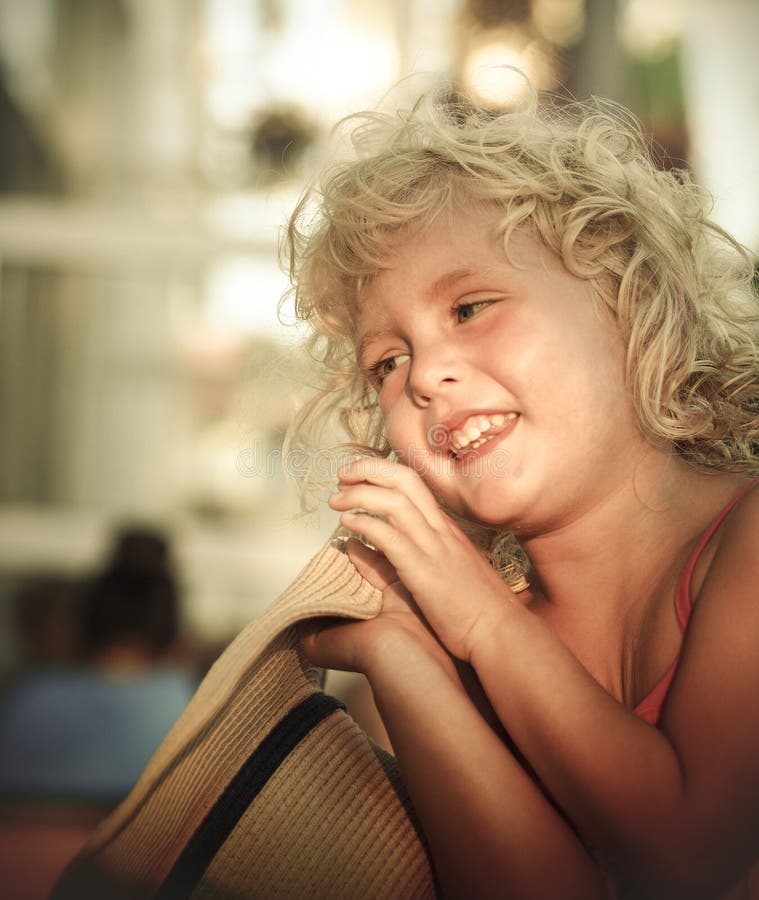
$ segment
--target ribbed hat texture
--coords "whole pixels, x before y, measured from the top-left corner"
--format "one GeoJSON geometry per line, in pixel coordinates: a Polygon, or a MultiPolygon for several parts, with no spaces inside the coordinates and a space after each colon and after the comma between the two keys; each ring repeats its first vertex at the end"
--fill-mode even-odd
{"type": "Polygon", "coordinates": [[[294,624],[320,615],[370,619],[381,610],[382,594],[361,577],[345,554],[330,543],[308,563],[292,585],[230,645],[213,666],[128,797],[98,828],[86,847],[67,870],[53,894],[54,900],[154,898],[327,900],[369,898],[421,900],[436,897],[430,865],[395,759],[372,743],[336,700],[320,692],[317,672],[299,650],[294,624]]]}

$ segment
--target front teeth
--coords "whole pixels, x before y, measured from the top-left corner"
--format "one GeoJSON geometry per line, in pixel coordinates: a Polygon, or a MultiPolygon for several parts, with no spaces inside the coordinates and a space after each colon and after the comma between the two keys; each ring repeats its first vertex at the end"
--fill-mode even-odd
{"type": "Polygon", "coordinates": [[[511,412],[507,414],[495,414],[491,416],[480,415],[474,416],[465,423],[465,427],[452,432],[451,444],[457,452],[466,448],[475,449],[481,446],[492,436],[487,433],[493,428],[500,428],[508,421],[516,418],[517,413],[511,412]]]}

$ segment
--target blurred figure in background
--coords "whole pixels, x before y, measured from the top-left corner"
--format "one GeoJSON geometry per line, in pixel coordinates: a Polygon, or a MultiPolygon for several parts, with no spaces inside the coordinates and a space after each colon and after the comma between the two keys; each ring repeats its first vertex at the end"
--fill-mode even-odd
{"type": "Polygon", "coordinates": [[[117,535],[110,560],[101,571],[86,583],[82,592],[80,654],[82,662],[113,672],[144,672],[157,663],[164,663],[173,658],[178,646],[180,610],[180,593],[168,542],[160,532],[145,528],[127,528],[117,535]]]}
{"type": "Polygon", "coordinates": [[[59,873],[103,815],[131,788],[149,759],[194,692],[200,675],[182,660],[179,647],[180,592],[166,538],[156,531],[132,528],[119,533],[105,567],[78,588],[61,579],[46,578],[19,592],[16,617],[21,665],[0,702],[0,882],[13,886],[12,897],[29,899],[46,897],[59,873]]]}
{"type": "Polygon", "coordinates": [[[130,789],[151,755],[194,691],[198,677],[173,659],[179,632],[179,591],[165,538],[153,531],[133,529],[122,533],[105,568],[84,584],[79,601],[79,665],[65,668],[37,665],[19,677],[8,692],[0,712],[0,791],[4,796],[70,798],[113,804],[130,789]]]}

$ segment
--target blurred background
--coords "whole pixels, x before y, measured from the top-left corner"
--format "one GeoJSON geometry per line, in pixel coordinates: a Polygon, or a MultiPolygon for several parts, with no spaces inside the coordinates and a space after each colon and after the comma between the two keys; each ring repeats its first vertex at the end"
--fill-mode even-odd
{"type": "Polygon", "coordinates": [[[318,164],[329,128],[341,115],[378,103],[392,86],[413,73],[394,93],[400,98],[447,79],[462,86],[496,109],[517,101],[523,85],[498,64],[520,66],[539,89],[576,97],[599,94],[628,104],[646,125],[662,165],[688,166],[715,195],[715,217],[755,252],[759,251],[759,4],[754,0],[0,0],[0,671],[10,685],[24,669],[82,664],[81,585],[101,584],[123,554],[125,528],[162,547],[162,579],[171,576],[175,617],[169,662],[199,676],[223,643],[275,596],[334,527],[331,513],[299,518],[296,491],[282,470],[281,439],[309,367],[297,351],[300,330],[277,316],[277,302],[287,285],[277,262],[278,234],[306,179],[318,164]]]}

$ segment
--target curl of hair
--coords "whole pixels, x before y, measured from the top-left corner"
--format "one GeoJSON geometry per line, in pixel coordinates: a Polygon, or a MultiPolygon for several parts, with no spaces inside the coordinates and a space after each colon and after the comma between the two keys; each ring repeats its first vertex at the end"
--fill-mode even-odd
{"type": "MultiPolygon", "coordinates": [[[[388,114],[367,111],[345,119],[337,128],[350,130],[351,157],[333,162],[301,198],[290,221],[283,246],[292,286],[283,300],[293,300],[297,317],[311,324],[311,352],[323,371],[322,386],[294,420],[290,445],[306,446],[327,416],[339,419],[348,436],[347,449],[381,455],[390,454],[373,391],[356,362],[356,318],[361,294],[404,236],[419,232],[459,205],[489,205],[498,208],[505,247],[515,228],[527,228],[559,256],[570,272],[591,282],[595,299],[612,310],[627,348],[626,375],[640,429],[653,444],[670,447],[687,462],[702,469],[759,473],[759,303],[752,287],[752,262],[744,249],[709,218],[709,197],[684,170],[660,171],[652,164],[642,129],[629,111],[607,101],[540,106],[534,97],[521,108],[497,115],[450,94],[424,96],[410,109],[388,114]]],[[[518,573],[510,536],[506,552],[496,554],[518,573]]]]}

